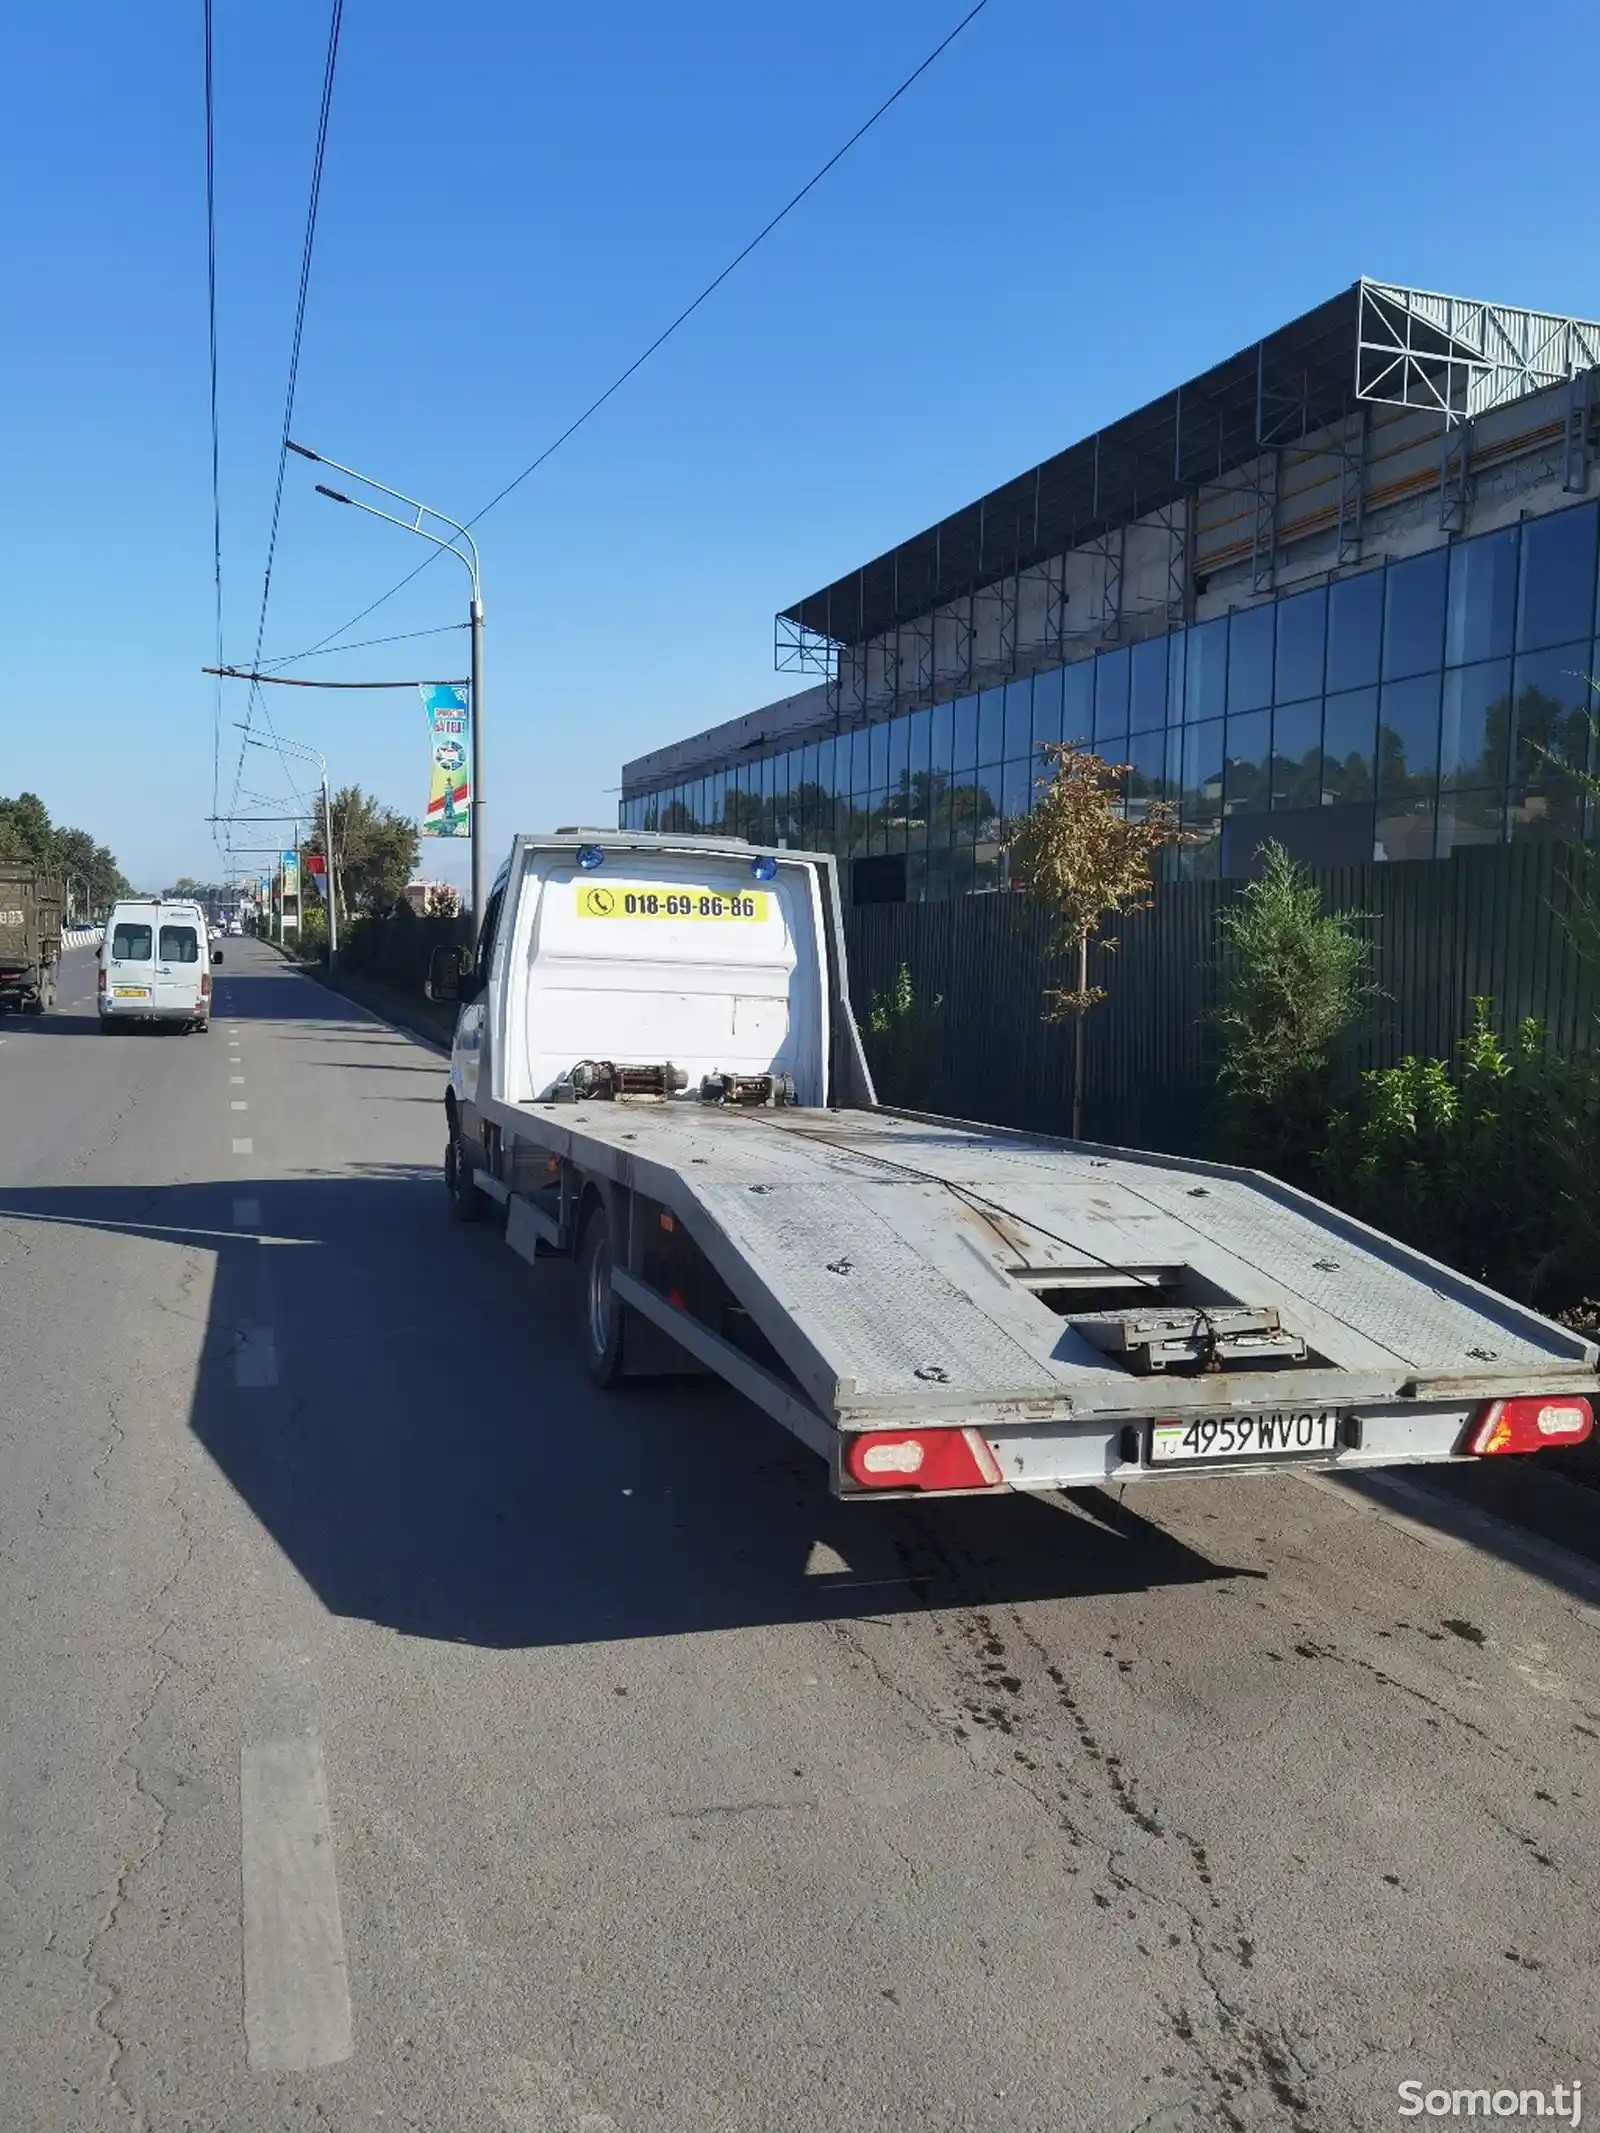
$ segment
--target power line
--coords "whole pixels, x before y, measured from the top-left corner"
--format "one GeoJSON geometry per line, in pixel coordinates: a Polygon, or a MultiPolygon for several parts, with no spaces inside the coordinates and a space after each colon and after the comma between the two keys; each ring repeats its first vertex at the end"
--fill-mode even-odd
{"type": "MultiPolygon", "coordinates": [[[[370,648],[419,638],[465,630],[471,626],[467,623],[451,623],[382,637],[339,644],[330,644],[317,648],[333,653],[370,648]]],[[[300,662],[312,655],[309,651],[262,662],[258,670],[263,676],[281,667],[300,662]]]]}
{"type": "MultiPolygon", "coordinates": [[[[299,366],[342,21],[343,0],[332,0],[331,11],[292,337],[283,422],[253,666],[258,669],[267,618],[285,478],[288,439],[291,434],[299,366]]],[[[281,760],[283,751],[265,699],[253,684],[245,713],[247,727],[258,706],[281,760]]],[[[241,742],[240,771],[236,775],[236,790],[242,770],[244,746],[241,742]]]]}
{"type": "MultiPolygon", "coordinates": [[[[979,0],[792,197],[622,372],[540,453],[465,523],[473,527],[552,457],[658,352],[877,124],[896,105],[988,5],[988,0],[979,0]]],[[[436,560],[436,551],[428,555],[390,589],[296,658],[305,658],[328,647],[333,640],[385,604],[436,560]]]]}

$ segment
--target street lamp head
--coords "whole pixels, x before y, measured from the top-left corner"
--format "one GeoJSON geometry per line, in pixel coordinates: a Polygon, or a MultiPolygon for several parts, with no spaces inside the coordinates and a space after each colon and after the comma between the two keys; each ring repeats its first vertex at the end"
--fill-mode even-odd
{"type": "Polygon", "coordinates": [[[287,449],[311,461],[321,463],[321,456],[311,449],[292,440],[287,440],[287,449]]]}
{"type": "Polygon", "coordinates": [[[316,484],[316,492],[340,504],[350,505],[354,502],[346,495],[322,484],[316,484]]]}

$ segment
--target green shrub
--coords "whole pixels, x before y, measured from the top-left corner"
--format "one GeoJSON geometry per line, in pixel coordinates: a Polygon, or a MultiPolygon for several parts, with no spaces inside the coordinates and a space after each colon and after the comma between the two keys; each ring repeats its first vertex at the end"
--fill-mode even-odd
{"type": "Polygon", "coordinates": [[[1223,1096],[1226,1136],[1235,1155],[1295,1178],[1305,1178],[1325,1136],[1327,1116],[1343,1063],[1343,1044],[1376,994],[1370,975],[1371,946],[1360,930],[1364,915],[1326,913],[1316,883],[1274,842],[1263,847],[1263,869],[1219,918],[1219,1005],[1214,1018],[1220,1034],[1219,1086],[1223,1096]]]}
{"type": "Polygon", "coordinates": [[[1451,1060],[1409,1058],[1363,1077],[1357,1100],[1333,1119],[1320,1163],[1320,1191],[1374,1226],[1408,1241],[1441,1260],[1547,1311],[1569,1309],[1600,1292],[1600,1058],[1591,1052],[1564,1058],[1549,1050],[1540,1024],[1525,1020],[1505,1042],[1493,1030],[1489,1000],[1477,999],[1472,1029],[1451,1060]]]}
{"type": "Polygon", "coordinates": [[[863,1035],[879,1101],[887,1105],[918,1110],[936,1110],[943,1083],[943,1056],[942,995],[928,1002],[917,997],[908,965],[902,964],[889,990],[873,994],[863,1035]]]}

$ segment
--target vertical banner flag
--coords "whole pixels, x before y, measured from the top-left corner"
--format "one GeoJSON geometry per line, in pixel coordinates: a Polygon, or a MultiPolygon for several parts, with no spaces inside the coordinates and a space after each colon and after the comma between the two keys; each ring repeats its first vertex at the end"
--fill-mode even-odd
{"type": "Polygon", "coordinates": [[[264,913],[270,908],[272,885],[270,873],[262,872],[258,879],[258,909],[264,913]]]}
{"type": "Polygon", "coordinates": [[[466,691],[449,685],[422,686],[421,691],[429,726],[431,769],[430,793],[420,834],[431,837],[465,837],[470,835],[469,710],[466,691]]]}
{"type": "Polygon", "coordinates": [[[313,890],[320,901],[326,905],[328,898],[328,891],[325,864],[322,854],[313,852],[306,855],[305,868],[310,877],[313,890]]]}
{"type": "Polygon", "coordinates": [[[292,898],[298,900],[299,894],[298,868],[299,864],[297,851],[283,850],[280,856],[280,864],[283,898],[287,901],[292,898]]]}

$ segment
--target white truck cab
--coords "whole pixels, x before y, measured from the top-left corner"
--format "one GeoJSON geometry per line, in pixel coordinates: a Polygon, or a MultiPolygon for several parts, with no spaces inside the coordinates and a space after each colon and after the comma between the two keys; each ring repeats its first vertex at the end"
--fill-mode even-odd
{"type": "Polygon", "coordinates": [[[151,898],[120,901],[109,916],[98,958],[98,1010],[103,1034],[137,1023],[171,1025],[186,1031],[209,1031],[213,965],[223,963],[223,949],[213,944],[202,906],[187,900],[151,898]]]}

